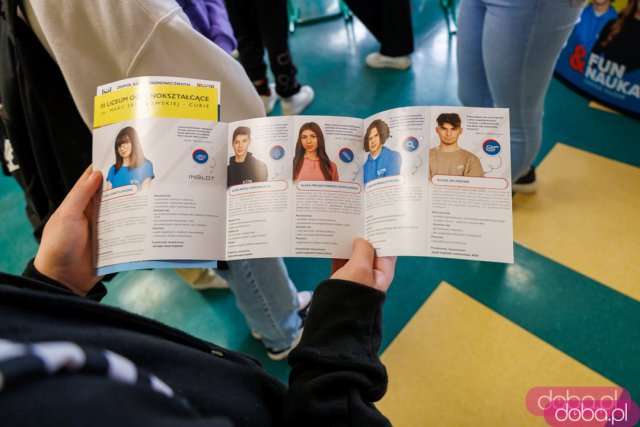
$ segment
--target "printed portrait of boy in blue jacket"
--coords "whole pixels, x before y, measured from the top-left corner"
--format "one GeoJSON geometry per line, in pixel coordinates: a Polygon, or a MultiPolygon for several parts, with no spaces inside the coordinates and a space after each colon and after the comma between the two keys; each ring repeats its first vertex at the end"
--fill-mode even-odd
{"type": "Polygon", "coordinates": [[[369,154],[364,165],[364,184],[366,185],[369,181],[380,178],[389,176],[400,175],[402,162],[402,158],[399,153],[383,146],[390,136],[390,132],[387,123],[379,119],[375,119],[368,127],[364,139],[364,148],[369,154]]]}

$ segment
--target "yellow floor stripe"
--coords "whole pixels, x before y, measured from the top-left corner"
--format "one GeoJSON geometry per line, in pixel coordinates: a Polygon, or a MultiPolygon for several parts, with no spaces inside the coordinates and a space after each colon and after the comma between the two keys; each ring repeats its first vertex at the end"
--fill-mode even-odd
{"type": "Polygon", "coordinates": [[[612,386],[610,381],[446,283],[443,281],[382,355],[389,374],[389,388],[386,396],[377,406],[396,427],[413,426],[546,426],[544,420],[529,414],[525,406],[525,396],[530,389],[536,386],[612,386]]]}
{"type": "MultiPolygon", "coordinates": [[[[640,301],[640,169],[559,143],[555,145],[537,170],[538,188],[534,195],[516,195],[514,199],[514,237],[517,242],[553,260],[635,299],[640,301]]],[[[602,142],[615,144],[615,140],[602,142]]]]}
{"type": "Polygon", "coordinates": [[[592,101],[587,105],[591,108],[619,115],[621,114],[617,111],[594,101],[592,101]]]}

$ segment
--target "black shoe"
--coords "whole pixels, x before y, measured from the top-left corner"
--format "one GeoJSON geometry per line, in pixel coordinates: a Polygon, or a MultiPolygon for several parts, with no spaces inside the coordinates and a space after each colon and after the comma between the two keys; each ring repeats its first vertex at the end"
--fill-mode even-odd
{"type": "Polygon", "coordinates": [[[529,194],[534,193],[536,189],[536,176],[535,169],[532,165],[529,170],[525,175],[521,177],[512,184],[512,191],[520,193],[529,194]]]}

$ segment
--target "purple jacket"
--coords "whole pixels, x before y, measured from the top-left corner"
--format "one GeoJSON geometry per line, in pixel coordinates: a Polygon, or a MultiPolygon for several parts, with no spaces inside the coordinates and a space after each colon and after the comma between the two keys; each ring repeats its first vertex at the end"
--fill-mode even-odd
{"type": "Polygon", "coordinates": [[[223,0],[177,0],[177,2],[188,17],[193,27],[199,32],[212,41],[226,52],[230,53],[237,48],[237,45],[223,0]]]}

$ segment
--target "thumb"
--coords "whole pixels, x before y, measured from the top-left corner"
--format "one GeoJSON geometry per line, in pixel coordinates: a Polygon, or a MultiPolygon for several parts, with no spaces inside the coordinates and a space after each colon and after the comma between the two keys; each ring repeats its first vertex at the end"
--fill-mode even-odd
{"type": "Polygon", "coordinates": [[[357,238],[354,242],[352,255],[348,262],[333,275],[332,278],[352,281],[366,286],[373,287],[375,282],[373,266],[375,255],[375,251],[372,245],[362,238],[357,238]]]}
{"type": "Polygon", "coordinates": [[[375,254],[375,250],[373,246],[366,240],[362,238],[358,238],[354,240],[352,256],[349,260],[359,264],[366,265],[372,267],[374,262],[375,254]]]}
{"type": "Polygon", "coordinates": [[[98,171],[91,172],[91,166],[90,166],[72,188],[62,203],[60,208],[67,210],[78,212],[83,212],[94,195],[101,185],[102,179],[101,173],[98,171]]]}

